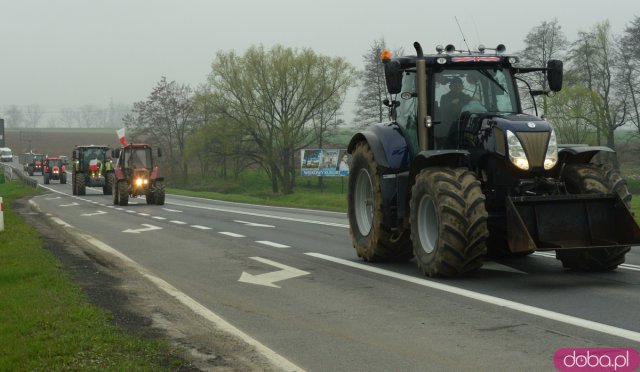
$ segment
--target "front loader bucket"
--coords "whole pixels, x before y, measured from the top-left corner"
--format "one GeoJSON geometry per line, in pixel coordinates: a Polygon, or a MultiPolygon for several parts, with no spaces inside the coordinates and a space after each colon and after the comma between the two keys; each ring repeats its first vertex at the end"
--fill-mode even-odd
{"type": "Polygon", "coordinates": [[[546,250],[613,247],[623,247],[640,244],[640,228],[627,207],[617,194],[585,194],[579,195],[537,196],[527,197],[507,197],[506,205],[507,230],[509,247],[512,252],[529,252],[535,250],[546,250]]]}

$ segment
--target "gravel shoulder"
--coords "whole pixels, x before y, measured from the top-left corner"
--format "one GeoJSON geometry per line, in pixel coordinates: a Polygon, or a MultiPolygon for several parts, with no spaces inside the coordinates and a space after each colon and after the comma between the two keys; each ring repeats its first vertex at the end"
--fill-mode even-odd
{"type": "Polygon", "coordinates": [[[180,370],[207,371],[279,371],[269,360],[244,341],[219,329],[213,324],[180,303],[175,299],[159,289],[147,279],[114,256],[101,251],[66,231],[40,212],[33,210],[27,199],[19,199],[12,206],[12,210],[19,214],[40,233],[45,247],[56,256],[70,276],[82,289],[92,303],[105,309],[112,314],[114,324],[134,334],[149,338],[164,338],[176,346],[178,355],[171,355],[187,361],[180,370]]]}

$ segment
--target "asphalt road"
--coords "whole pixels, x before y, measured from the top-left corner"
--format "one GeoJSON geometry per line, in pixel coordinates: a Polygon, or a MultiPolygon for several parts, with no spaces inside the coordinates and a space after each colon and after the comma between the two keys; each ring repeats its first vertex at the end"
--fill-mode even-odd
{"type": "Polygon", "coordinates": [[[421,275],[414,262],[386,264],[368,264],[359,259],[351,245],[346,214],[299,209],[266,207],[168,195],[164,206],[146,205],[144,199],[132,199],[127,207],[113,206],[111,196],[102,195],[101,189],[87,188],[87,196],[71,196],[71,186],[52,181],[51,185],[41,185],[50,192],[33,198],[35,204],[62,226],[89,236],[132,260],[148,273],[205,309],[229,323],[233,332],[240,332],[270,353],[283,369],[370,371],[412,370],[553,370],[553,355],[558,348],[597,347],[640,348],[640,247],[633,247],[624,265],[610,273],[580,273],[564,270],[552,253],[537,253],[525,258],[487,262],[475,276],[461,279],[434,280],[421,275]]]}

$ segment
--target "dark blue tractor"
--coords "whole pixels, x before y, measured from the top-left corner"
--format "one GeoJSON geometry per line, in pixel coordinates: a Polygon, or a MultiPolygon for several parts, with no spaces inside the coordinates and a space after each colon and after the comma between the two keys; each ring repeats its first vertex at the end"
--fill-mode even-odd
{"type": "Polygon", "coordinates": [[[348,212],[352,241],[358,255],[368,261],[408,260],[414,256],[424,275],[453,277],[467,274],[480,268],[487,256],[521,256],[537,251],[553,251],[566,268],[589,271],[609,271],[623,263],[630,246],[640,244],[640,230],[629,208],[631,197],[625,182],[616,170],[593,161],[597,153],[614,153],[610,148],[581,145],[559,145],[552,125],[543,119],[523,112],[516,81],[519,74],[541,72],[546,75],[550,91],[528,89],[531,96],[561,91],[563,76],[562,61],[550,60],[546,67],[519,67],[517,57],[504,55],[504,46],[500,45],[490,53],[481,47],[477,52],[455,50],[454,46],[436,47],[437,54],[423,55],[420,45],[415,42],[416,55],[392,58],[385,52],[383,58],[387,89],[391,99],[383,101],[389,108],[391,121],[372,125],[355,135],[347,146],[352,159],[349,181],[348,212]]]}

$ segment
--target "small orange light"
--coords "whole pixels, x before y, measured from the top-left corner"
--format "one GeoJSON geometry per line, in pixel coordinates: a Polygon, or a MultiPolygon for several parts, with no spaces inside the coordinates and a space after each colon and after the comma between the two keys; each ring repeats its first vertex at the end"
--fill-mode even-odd
{"type": "Polygon", "coordinates": [[[391,53],[390,51],[385,49],[386,50],[382,50],[381,55],[381,60],[385,62],[388,61],[390,61],[391,57],[391,53]]]}

